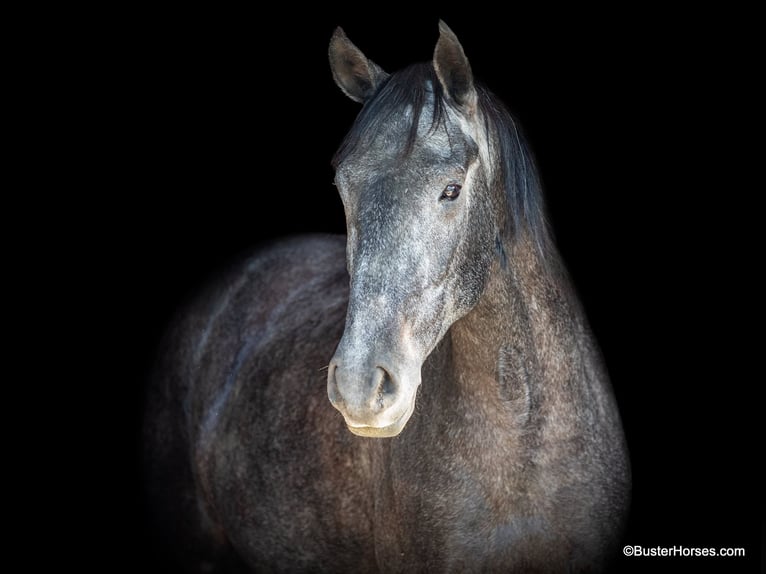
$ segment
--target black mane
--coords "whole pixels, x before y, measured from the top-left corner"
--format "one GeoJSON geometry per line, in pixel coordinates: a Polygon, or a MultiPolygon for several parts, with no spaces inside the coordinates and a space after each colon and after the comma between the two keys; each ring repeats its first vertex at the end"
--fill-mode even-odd
{"type": "MultiPolygon", "coordinates": [[[[484,118],[488,139],[494,135],[500,158],[500,178],[509,204],[512,226],[510,232],[513,237],[519,229],[526,228],[540,250],[544,252],[550,235],[546,222],[544,202],[539,176],[531,153],[520,129],[507,109],[486,87],[477,83],[478,105],[484,118]]],[[[441,85],[431,63],[418,63],[410,66],[390,76],[378,89],[374,96],[367,100],[332,160],[333,167],[337,167],[359,144],[366,135],[373,134],[393,115],[408,107],[412,109],[412,123],[402,152],[406,154],[410,152],[417,138],[419,119],[432,94],[434,103],[430,129],[436,129],[446,121],[447,102],[441,85]]]]}

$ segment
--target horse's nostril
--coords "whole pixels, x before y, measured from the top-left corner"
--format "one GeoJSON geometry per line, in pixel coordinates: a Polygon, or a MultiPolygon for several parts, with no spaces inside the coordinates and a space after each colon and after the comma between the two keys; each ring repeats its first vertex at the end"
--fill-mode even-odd
{"type": "Polygon", "coordinates": [[[396,377],[392,375],[390,371],[380,366],[364,369],[349,369],[342,364],[334,360],[328,365],[327,384],[327,393],[331,404],[344,415],[347,419],[359,424],[371,425],[375,418],[395,405],[400,399],[400,386],[396,377]]]}
{"type": "Polygon", "coordinates": [[[332,362],[328,368],[328,382],[327,387],[328,397],[332,405],[336,405],[336,407],[342,403],[342,398],[339,392],[336,376],[336,365],[332,362]]]}
{"type": "Polygon", "coordinates": [[[376,367],[377,391],[377,406],[382,409],[386,407],[395,400],[396,386],[394,380],[391,376],[388,371],[381,367],[376,367]]]}
{"type": "Polygon", "coordinates": [[[395,392],[394,384],[393,380],[389,373],[384,368],[379,367],[377,368],[383,372],[382,379],[379,389],[382,394],[389,394],[395,392]]]}

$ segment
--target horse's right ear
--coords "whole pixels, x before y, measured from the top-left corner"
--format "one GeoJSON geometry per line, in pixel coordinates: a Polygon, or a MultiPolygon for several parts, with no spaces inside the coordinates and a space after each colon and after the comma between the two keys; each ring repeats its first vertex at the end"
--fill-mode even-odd
{"type": "Polygon", "coordinates": [[[336,27],[330,42],[329,51],[330,65],[335,82],[346,95],[355,101],[363,103],[374,94],[379,86],[389,76],[380,67],[366,57],[347,37],[341,27],[336,27]]]}

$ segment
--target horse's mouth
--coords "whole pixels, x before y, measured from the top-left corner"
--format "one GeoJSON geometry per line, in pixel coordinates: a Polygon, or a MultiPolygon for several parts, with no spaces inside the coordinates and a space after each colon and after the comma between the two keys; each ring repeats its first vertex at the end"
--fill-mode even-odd
{"type": "Polygon", "coordinates": [[[398,422],[386,427],[382,427],[360,426],[356,427],[347,425],[347,428],[354,434],[362,437],[377,438],[389,438],[397,436],[401,432],[404,427],[404,422],[398,422]]]}
{"type": "Polygon", "coordinates": [[[414,410],[414,400],[412,405],[393,423],[384,427],[377,427],[366,425],[353,425],[346,421],[347,427],[353,434],[363,437],[374,438],[391,438],[399,435],[409,420],[414,410]]]}

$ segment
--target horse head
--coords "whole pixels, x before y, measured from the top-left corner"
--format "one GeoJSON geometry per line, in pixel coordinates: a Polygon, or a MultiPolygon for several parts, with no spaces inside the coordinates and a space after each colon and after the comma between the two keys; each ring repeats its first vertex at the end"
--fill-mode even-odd
{"type": "Polygon", "coordinates": [[[364,106],[335,157],[336,185],[343,202],[347,225],[347,265],[350,276],[350,295],[345,330],[328,370],[328,394],[333,406],[341,412],[350,431],[361,436],[392,437],[401,432],[413,412],[424,361],[454,323],[476,304],[485,286],[492,260],[497,256],[496,239],[504,223],[497,195],[492,193],[494,174],[491,149],[469,63],[455,34],[442,22],[432,62],[414,65],[390,76],[364,55],[338,27],[330,43],[330,61],[334,79],[344,93],[364,106]]]}

